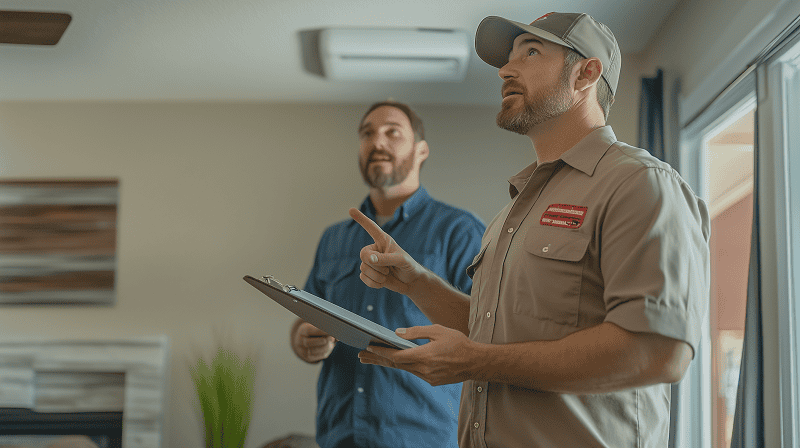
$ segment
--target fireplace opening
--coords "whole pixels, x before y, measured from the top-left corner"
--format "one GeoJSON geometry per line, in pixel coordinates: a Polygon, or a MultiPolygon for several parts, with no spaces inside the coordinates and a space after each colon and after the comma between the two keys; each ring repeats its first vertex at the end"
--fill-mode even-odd
{"type": "Polygon", "coordinates": [[[15,446],[39,448],[33,444],[37,440],[49,444],[58,436],[79,435],[86,436],[100,448],[121,448],[122,432],[122,412],[39,412],[22,408],[1,408],[0,415],[0,446],[15,446]]]}

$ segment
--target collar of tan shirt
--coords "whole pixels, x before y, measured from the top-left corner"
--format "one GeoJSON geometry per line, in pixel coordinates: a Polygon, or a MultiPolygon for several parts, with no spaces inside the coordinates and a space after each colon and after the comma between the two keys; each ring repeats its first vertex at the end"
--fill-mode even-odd
{"type": "MultiPolygon", "coordinates": [[[[555,163],[561,161],[582,172],[589,176],[592,176],[596,167],[600,160],[607,151],[618,139],[609,125],[594,130],[574,146],[561,155],[558,161],[552,162],[555,163]]],[[[509,179],[509,192],[512,199],[523,189],[531,175],[537,167],[536,161],[509,179]]]]}

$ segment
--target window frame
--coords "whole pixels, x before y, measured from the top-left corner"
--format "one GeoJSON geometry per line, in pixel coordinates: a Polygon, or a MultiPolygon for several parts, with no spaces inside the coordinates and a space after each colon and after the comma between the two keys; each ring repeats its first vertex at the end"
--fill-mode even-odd
{"type": "MultiPolygon", "coordinates": [[[[708,201],[708,186],[704,175],[706,168],[705,146],[708,135],[730,123],[741,116],[741,111],[757,105],[756,72],[749,70],[743,74],[737,82],[719,96],[694,120],[680,131],[678,170],[698,196],[708,201]]],[[[709,301],[706,306],[700,342],[695,358],[681,383],[678,390],[679,404],[678,409],[675,447],[712,448],[712,432],[707,429],[714,427],[712,420],[712,396],[717,393],[704,378],[710,378],[712,369],[712,356],[709,301]]]]}
{"type": "Polygon", "coordinates": [[[800,279],[800,230],[791,227],[792,215],[800,213],[797,197],[792,202],[792,192],[800,188],[800,158],[797,148],[792,149],[800,140],[800,107],[797,102],[800,98],[800,30],[793,32],[775,52],[759,66],[759,103],[762,113],[759,119],[761,130],[758,137],[759,146],[773,148],[771,160],[764,160],[773,181],[771,186],[774,240],[762,241],[762,250],[774,249],[774,270],[772,287],[774,291],[777,326],[776,358],[771,365],[777,365],[777,399],[776,408],[773,412],[780,425],[781,447],[800,448],[800,364],[798,353],[800,346],[800,298],[797,294],[796,284],[800,279]],[[791,112],[797,115],[790,119],[791,112]],[[794,111],[788,108],[794,104],[794,111]]]}

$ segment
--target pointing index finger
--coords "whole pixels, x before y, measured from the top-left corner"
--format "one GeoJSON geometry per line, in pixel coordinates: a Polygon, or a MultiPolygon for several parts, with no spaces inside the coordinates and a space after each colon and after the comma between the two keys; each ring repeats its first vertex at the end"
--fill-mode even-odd
{"type": "Polygon", "coordinates": [[[387,240],[385,232],[373,221],[359,210],[355,208],[350,208],[349,213],[352,218],[364,228],[373,239],[380,250],[385,250],[387,245],[387,240]]]}

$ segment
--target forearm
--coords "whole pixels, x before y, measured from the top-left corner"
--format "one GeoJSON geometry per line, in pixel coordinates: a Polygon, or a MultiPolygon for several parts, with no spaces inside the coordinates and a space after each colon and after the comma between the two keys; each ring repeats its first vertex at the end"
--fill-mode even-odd
{"type": "Polygon", "coordinates": [[[470,302],[470,296],[463,293],[443,279],[430,271],[426,270],[409,288],[407,294],[432,323],[455,329],[465,334],[469,334],[468,321],[470,302]]]}
{"type": "Polygon", "coordinates": [[[691,348],[685,343],[658,335],[628,332],[610,322],[577,332],[557,341],[540,341],[499,345],[481,344],[476,352],[476,368],[473,377],[478,380],[508,384],[543,391],[576,394],[597,394],[661,383],[668,383],[680,380],[691,358],[691,348]]]}

